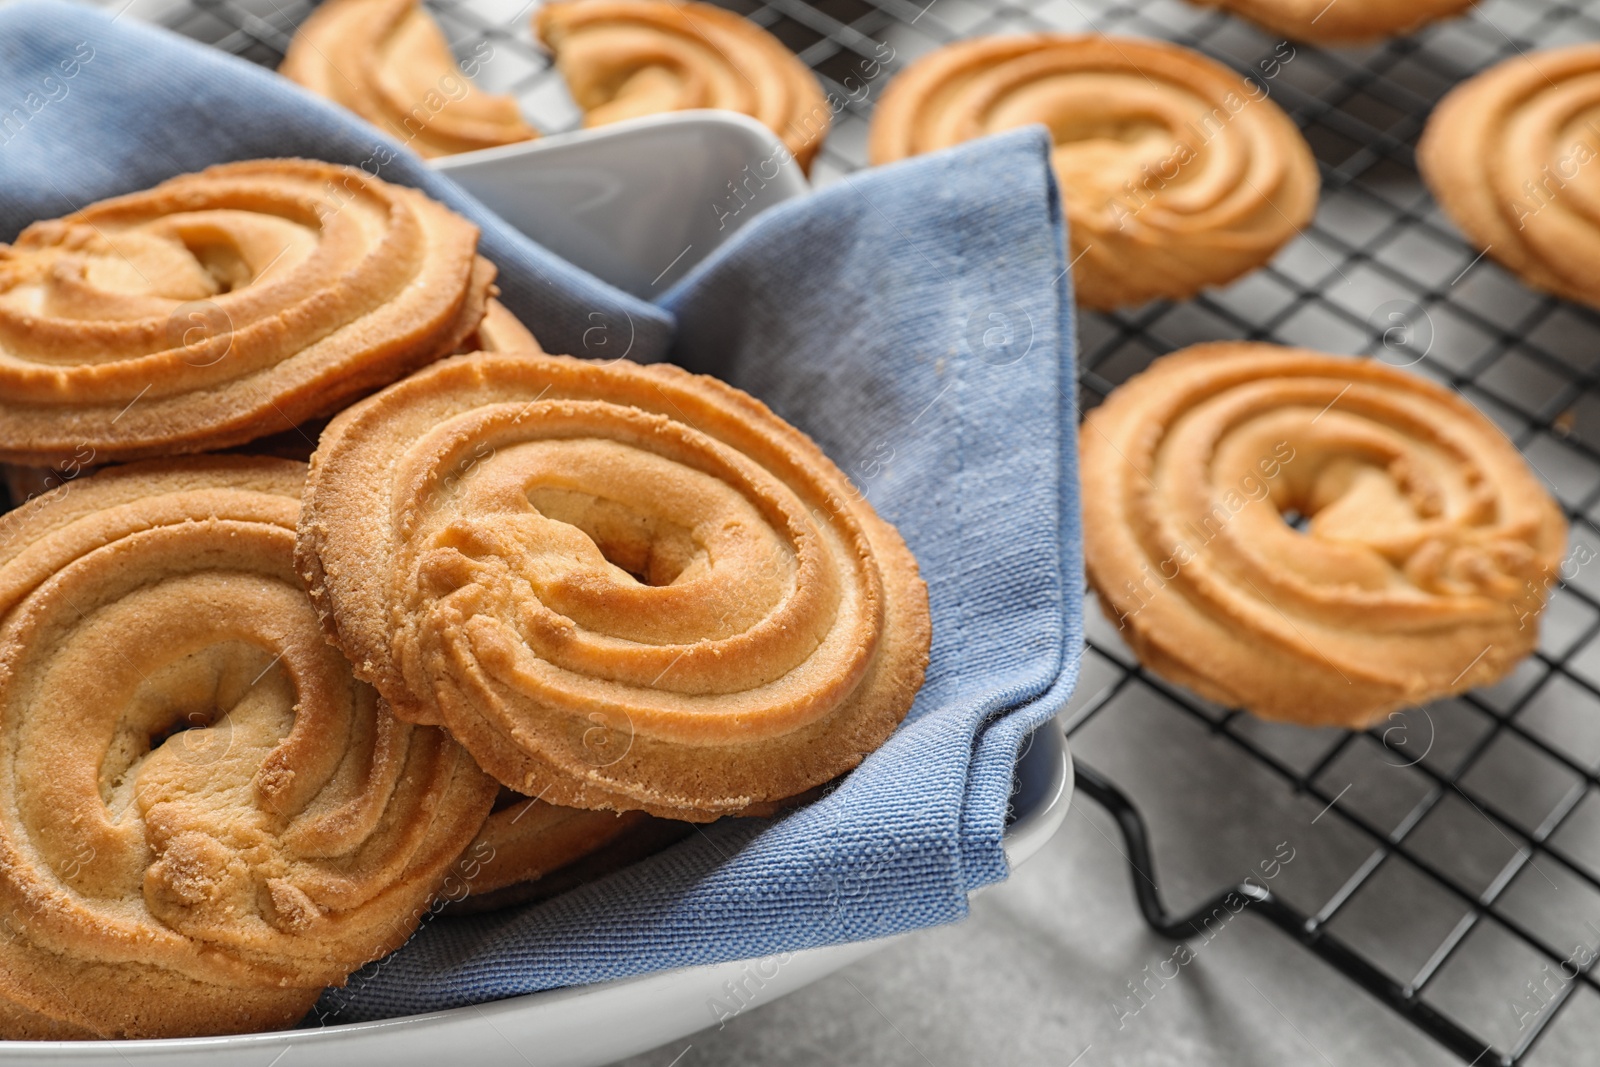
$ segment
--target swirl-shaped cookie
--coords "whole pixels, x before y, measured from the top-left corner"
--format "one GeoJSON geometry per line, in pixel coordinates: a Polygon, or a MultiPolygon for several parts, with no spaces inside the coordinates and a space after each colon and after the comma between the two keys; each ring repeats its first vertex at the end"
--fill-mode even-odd
{"type": "Polygon", "coordinates": [[[297,558],[336,642],[404,719],[446,725],[488,771],[513,790],[563,806],[631,810],[701,822],[797,794],[851,769],[895,729],[921,684],[931,638],[926,591],[908,548],[811,441],[745,393],[668,365],[594,364],[566,357],[481,354],[442,361],[338,415],[323,434],[307,486],[297,558]]]}
{"type": "Polygon", "coordinates": [[[304,464],[242,457],[205,457],[132,465],[71,482],[0,519],[0,921],[0,1034],[7,1038],[150,1037],[239,1032],[292,1025],[330,984],[406,941],[492,805],[496,787],[443,731],[398,722],[328,643],[293,565],[293,550],[304,464]]]}
{"type": "MultiPolygon", "coordinates": [[[[39,467],[0,463],[0,486],[6,490],[13,506],[96,469],[94,448],[83,446],[75,456],[52,467],[39,467]]],[[[458,352],[489,351],[543,351],[532,333],[497,300],[490,299],[477,329],[460,344],[458,352]]],[[[327,419],[315,418],[292,429],[253,440],[238,450],[244,453],[308,461],[327,419]]]]}
{"type": "Polygon", "coordinates": [[[1266,262],[1315,213],[1319,184],[1315,160],[1299,131],[1259,85],[1188,49],[1154,40],[1041,34],[974,39],[946,46],[919,59],[893,80],[873,115],[868,156],[878,165],[1030,123],[1046,124],[1055,142],[1054,163],[1069,220],[1074,286],[1078,303],[1095,310],[1192,295],[1205,286],[1224,283],[1266,262]]]}
{"type": "Polygon", "coordinates": [[[1536,646],[1539,614],[1564,552],[1567,528],[1560,511],[1501,432],[1464,400],[1417,376],[1378,363],[1268,345],[1230,342],[1200,345],[1153,362],[1086,417],[1082,433],[1084,529],[1088,575],[1108,614],[1145,665],[1209,698],[1279,720],[1360,727],[1396,709],[1496,681],[1536,646]]]}
{"type": "Polygon", "coordinates": [[[1477,0],[1190,0],[1198,5],[1223,9],[1293,40],[1326,43],[1353,43],[1404,35],[1434,21],[1459,15],[1471,8],[1477,0]]]}
{"type": "Polygon", "coordinates": [[[708,3],[661,0],[560,0],[542,6],[535,17],[535,31],[551,51],[574,99],[585,112],[585,125],[590,127],[655,113],[702,108],[731,110],[754,117],[776,133],[801,167],[807,171],[828,130],[833,112],[815,76],[792,52],[765,30],[741,16],[708,3]]]}
{"type": "Polygon", "coordinates": [[[27,228],[11,246],[0,245],[0,460],[48,467],[91,450],[96,462],[223,448],[284,430],[338,407],[458,347],[482,319],[495,268],[476,254],[477,228],[418,192],[369,177],[360,170],[304,160],[263,160],[218,166],[27,228]]]}
{"type": "Polygon", "coordinates": [[[297,29],[278,72],[322,96],[343,105],[425,157],[435,157],[529,140],[538,133],[522,119],[516,101],[510,96],[485,93],[475,88],[457,65],[446,38],[418,0],[327,0],[297,29]]]}
{"type": "Polygon", "coordinates": [[[1468,239],[1533,286],[1582,303],[1600,307],[1600,163],[1600,127],[1594,118],[1600,105],[1600,44],[1583,44],[1519,56],[1505,61],[1454,88],[1436,107],[1417,146],[1417,163],[1425,182],[1468,239]]]}
{"type": "Polygon", "coordinates": [[[486,351],[507,352],[511,351],[542,352],[542,348],[528,328],[497,300],[489,300],[485,313],[474,334],[463,342],[461,352],[486,351]]]}

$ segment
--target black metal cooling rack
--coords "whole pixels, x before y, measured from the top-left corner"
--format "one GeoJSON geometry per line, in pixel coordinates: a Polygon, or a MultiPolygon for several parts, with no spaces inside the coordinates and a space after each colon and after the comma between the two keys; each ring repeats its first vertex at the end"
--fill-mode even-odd
{"type": "MultiPolygon", "coordinates": [[[[1573,524],[1575,542],[1600,551],[1600,315],[1526,290],[1466,245],[1428,198],[1416,176],[1412,148],[1430,109],[1451,84],[1519,51],[1600,37],[1600,6],[1533,0],[1487,0],[1469,17],[1377,46],[1340,52],[1286,44],[1233,18],[1173,0],[1126,4],[1096,0],[720,0],[774,32],[846,102],[813,170],[823,185],[865,165],[865,132],[874,99],[892,72],[936,45],[979,34],[1038,30],[1099,31],[1166,38],[1194,48],[1262,81],[1305,132],[1319,159],[1324,195],[1315,221],[1270,267],[1192,301],[1080,318],[1081,399],[1087,408],[1157,355],[1196,341],[1244,337],[1373,355],[1448,382],[1501,425],[1555,490],[1573,524]],[[895,54],[867,94],[859,88],[863,60],[882,60],[885,42],[895,54]]],[[[1240,900],[1470,1064],[1523,1063],[1584,997],[1600,1007],[1594,957],[1600,947],[1600,566],[1590,564],[1553,592],[1539,652],[1503,684],[1389,721],[1366,733],[1266,730],[1247,716],[1211,706],[1141,670],[1089,603],[1090,639],[1066,729],[1077,739],[1120,703],[1152,701],[1265,772],[1360,842],[1359,859],[1312,908],[1250,883],[1232,886],[1183,917],[1168,913],[1158,886],[1147,820],[1126,792],[1079,759],[1078,787],[1112,814],[1126,841],[1136,899],[1148,924],[1165,938],[1190,939],[1217,908],[1240,900]],[[1409,959],[1383,949],[1403,919],[1367,901],[1425,899],[1436,918],[1422,950],[1409,959]],[[1565,895],[1560,909],[1528,908],[1523,890],[1535,874],[1565,895]],[[1360,768],[1380,765],[1388,806],[1372,805],[1360,768]]],[[[577,126],[578,114],[527,29],[533,3],[522,0],[427,0],[461,56],[478,56],[480,85],[517,96],[532,119],[548,133],[577,126]]],[[[258,62],[275,65],[311,3],[300,0],[136,0],[139,14],[258,62]]]]}

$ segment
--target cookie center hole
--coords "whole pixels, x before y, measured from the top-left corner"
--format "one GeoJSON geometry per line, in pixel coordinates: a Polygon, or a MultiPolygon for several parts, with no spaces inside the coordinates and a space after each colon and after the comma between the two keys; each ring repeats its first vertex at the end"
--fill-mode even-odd
{"type": "Polygon", "coordinates": [[[165,726],[152,731],[149,740],[149,747],[152,752],[173,738],[188,731],[213,726],[221,716],[221,709],[212,708],[208,710],[189,710],[177,715],[165,726]]]}
{"type": "Polygon", "coordinates": [[[588,536],[608,562],[626,572],[642,585],[659,587],[673,584],[695,558],[699,550],[689,529],[665,519],[639,511],[620,502],[571,490],[537,487],[529,492],[529,500],[537,510],[547,518],[574,526],[588,536]]]}
{"type": "Polygon", "coordinates": [[[214,239],[206,239],[184,235],[185,246],[201,267],[214,280],[219,295],[247,285],[253,280],[254,272],[238,247],[230,242],[214,239]]]}

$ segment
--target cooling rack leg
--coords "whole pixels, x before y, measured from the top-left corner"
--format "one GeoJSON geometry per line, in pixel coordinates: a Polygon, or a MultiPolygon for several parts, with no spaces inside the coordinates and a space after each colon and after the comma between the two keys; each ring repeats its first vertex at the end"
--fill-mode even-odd
{"type": "Polygon", "coordinates": [[[1404,987],[1340,943],[1324,934],[1314,921],[1286,904],[1268,889],[1246,882],[1222,891],[1186,915],[1174,917],[1163,904],[1145,820],[1131,800],[1108,779],[1075,757],[1076,791],[1091,798],[1115,819],[1125,843],[1135,897],[1147,925],[1161,937],[1184,941],[1201,934],[1203,920],[1240,897],[1250,902],[1246,910],[1272,923],[1386,1005],[1392,1008],[1468,1063],[1482,1067],[1512,1064],[1512,1059],[1496,1055],[1493,1049],[1421,1000],[1415,991],[1404,987]]]}

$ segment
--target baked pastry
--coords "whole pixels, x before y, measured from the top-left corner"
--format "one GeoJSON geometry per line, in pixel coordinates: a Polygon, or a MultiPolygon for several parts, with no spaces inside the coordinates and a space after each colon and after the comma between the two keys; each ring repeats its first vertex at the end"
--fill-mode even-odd
{"type": "Polygon", "coordinates": [[[407,721],[446,725],[492,775],[515,791],[565,806],[643,812],[701,822],[796,795],[850,770],[894,731],[921,684],[931,638],[926,591],[904,542],[809,439],[743,392],[674,367],[518,354],[479,354],[442,361],[339,414],[324,432],[307,485],[297,553],[303,575],[337,645],[407,721]]]}
{"type": "Polygon", "coordinates": [[[79,479],[0,519],[0,925],[0,1035],[5,1038],[172,1037],[290,1027],[324,989],[407,940],[493,804],[496,787],[443,731],[398,722],[328,643],[293,566],[294,531],[305,467],[288,461],[239,457],[201,457],[131,465],[79,479]]]}
{"type": "Polygon", "coordinates": [[[479,91],[459,68],[443,33],[418,0],[326,0],[298,27],[278,72],[320,95],[344,106],[425,157],[436,157],[535,139],[537,131],[524,121],[513,97],[479,91]]]}
{"type": "Polygon", "coordinates": [[[814,74],[774,36],[744,17],[713,5],[682,0],[559,0],[541,6],[534,19],[535,32],[550,49],[588,128],[656,113],[701,108],[733,110],[756,118],[776,133],[804,171],[808,169],[829,128],[833,111],[814,74]]]}
{"type": "Polygon", "coordinates": [[[1474,5],[1475,0],[1191,0],[1198,5],[1223,9],[1293,40],[1326,43],[1354,43],[1399,36],[1412,32],[1433,21],[1462,14],[1474,5]]]}
{"type": "Polygon", "coordinates": [[[1562,513],[1501,432],[1465,400],[1415,375],[1375,362],[1263,344],[1228,342],[1198,345],[1161,359],[1125,383],[1086,417],[1081,435],[1085,550],[1088,576],[1108,616],[1145,666],[1211,700],[1300,724],[1362,727],[1395,710],[1496,681],[1536,647],[1539,617],[1566,545],[1562,513]]]}
{"type": "Polygon", "coordinates": [[[1600,154],[1600,138],[1590,117],[1600,102],[1600,44],[1583,44],[1515,56],[1457,86],[1435,107],[1417,147],[1417,163],[1423,179],[1446,212],[1471,241],[1534,287],[1592,306],[1600,306],[1600,217],[1594,212],[1594,176],[1588,165],[1600,154]]]}
{"type": "Polygon", "coordinates": [[[479,326],[495,269],[476,254],[477,228],[418,192],[369,177],[360,170],[304,160],[262,160],[219,166],[28,227],[11,246],[0,245],[0,461],[48,467],[92,451],[94,463],[223,448],[292,428],[452,351],[479,326]]]}
{"type": "Polygon", "coordinates": [[[643,858],[693,833],[693,823],[655,818],[639,811],[617,812],[561,807],[502,788],[494,809],[476,839],[457,860],[451,913],[474,913],[551,898],[643,858]]]}
{"type": "Polygon", "coordinates": [[[922,56],[892,80],[873,116],[869,137],[869,160],[879,165],[1031,123],[1048,125],[1055,141],[1054,164],[1069,221],[1074,286],[1078,303],[1095,310],[1138,304],[1156,298],[1185,299],[1207,285],[1222,284],[1264,263],[1314,215],[1319,185],[1316,164],[1299,130],[1261,89],[1198,53],[1167,43],[1145,39],[1037,34],[964,40],[922,56]]]}
{"type": "MultiPolygon", "coordinates": [[[[95,450],[85,445],[76,456],[51,467],[43,467],[0,464],[0,483],[7,491],[13,505],[18,505],[34,496],[98,469],[94,464],[95,450]]],[[[496,300],[490,299],[478,328],[459,347],[460,352],[485,351],[542,351],[532,332],[496,300]]],[[[317,417],[286,431],[258,438],[234,450],[244,454],[270,456],[307,462],[327,421],[326,417],[317,417]]]]}

